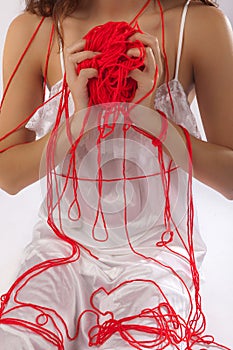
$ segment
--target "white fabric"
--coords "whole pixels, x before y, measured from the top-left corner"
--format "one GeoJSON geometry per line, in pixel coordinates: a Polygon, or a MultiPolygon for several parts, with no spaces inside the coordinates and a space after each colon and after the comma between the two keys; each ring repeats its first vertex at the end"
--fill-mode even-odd
{"type": "MultiPolygon", "coordinates": [[[[91,230],[96,211],[97,199],[96,183],[86,180],[96,176],[97,169],[96,158],[97,154],[96,143],[97,130],[93,130],[80,143],[77,161],[79,171],[78,175],[85,179],[79,183],[78,193],[82,215],[79,221],[71,221],[67,215],[72,199],[72,183],[68,182],[67,188],[61,206],[61,217],[58,211],[54,210],[54,219],[57,224],[61,223],[66,235],[84,246],[97,256],[98,260],[82,250],[79,260],[71,263],[51,268],[38,275],[28,282],[19,294],[17,299],[29,305],[9,312],[8,317],[23,319],[34,324],[41,311],[32,309],[31,304],[40,305],[43,310],[54,309],[56,314],[49,310],[50,317],[43,327],[58,335],[57,326],[64,338],[65,350],[85,350],[89,348],[88,330],[97,323],[96,317],[93,313],[94,308],[98,315],[100,323],[112,317],[116,320],[137,314],[162,302],[169,302],[177,314],[186,319],[190,309],[190,302],[186,288],[178,277],[170,271],[170,267],[184,279],[191,294],[193,294],[193,286],[187,253],[182,242],[187,245],[187,176],[180,168],[171,173],[170,197],[172,215],[182,237],[175,235],[169,247],[173,251],[184,256],[184,258],[156,245],[164,230],[164,214],[163,210],[165,203],[160,175],[128,181],[126,189],[128,220],[128,232],[133,248],[142,254],[157,260],[157,264],[134,254],[129,246],[124,224],[123,197],[120,181],[103,184],[103,207],[109,229],[109,238],[105,239],[104,223],[98,222],[94,238],[91,230]],[[58,315],[65,320],[70,336],[74,335],[79,317],[86,309],[90,310],[81,319],[79,337],[73,342],[68,340],[64,325],[58,315]],[[93,305],[89,302],[94,292],[93,305]]],[[[35,228],[32,243],[27,247],[19,275],[37,264],[48,259],[67,257],[71,254],[71,247],[62,240],[57,238],[47,224],[46,198],[40,209],[40,219],[35,228]]],[[[170,98],[166,84],[157,89],[155,107],[161,110],[173,121],[186,127],[193,136],[200,137],[195,119],[191,111],[183,88],[178,79],[173,79],[169,84],[174,104],[174,114],[171,108],[170,98]]],[[[131,130],[128,135],[127,144],[127,172],[128,177],[154,174],[160,172],[156,160],[158,156],[156,149],[146,137],[131,130]]],[[[27,332],[19,327],[2,326],[0,330],[0,343],[10,350],[47,350],[56,348],[32,332],[27,332]]],[[[103,177],[110,179],[121,177],[123,144],[121,127],[116,127],[114,134],[103,145],[103,177]]],[[[29,129],[34,130],[39,138],[46,134],[54,125],[60,98],[59,92],[62,86],[62,80],[51,89],[51,100],[33,116],[27,125],[29,129]]],[[[104,350],[127,350],[133,348],[116,332],[103,344],[97,349],[104,350]]],[[[197,263],[199,268],[207,250],[201,238],[195,216],[194,229],[194,244],[197,263]]],[[[132,331],[132,335],[142,341],[151,340],[152,335],[132,331]]],[[[154,321],[146,317],[137,319],[138,323],[155,327],[154,321]]],[[[62,176],[70,157],[67,157],[62,167],[58,168],[62,176]]],[[[13,296],[5,309],[9,310],[16,305],[13,296]]],[[[62,188],[64,180],[61,175],[58,181],[58,188],[62,188]]],[[[179,343],[179,350],[185,349],[187,344],[179,343]]],[[[71,115],[73,108],[73,102],[70,98],[69,105],[71,115]]],[[[166,350],[174,350],[178,347],[169,345],[166,350]]],[[[165,155],[165,163],[167,167],[170,159],[165,155]]],[[[70,214],[76,216],[75,207],[70,214]]]]}
{"type": "MultiPolygon", "coordinates": [[[[63,77],[65,73],[65,66],[64,57],[62,45],[61,39],[59,37],[59,50],[60,62],[62,74],[63,77]]],[[[61,29],[61,25],[59,20],[58,22],[58,27],[60,31],[61,29]]]]}
{"type": "MultiPolygon", "coordinates": [[[[71,336],[75,331],[78,317],[86,309],[91,310],[90,299],[93,292],[103,286],[108,293],[116,287],[116,291],[109,296],[103,291],[97,294],[96,305],[98,312],[111,311],[116,319],[139,313],[144,309],[155,306],[164,300],[150,281],[156,281],[177,314],[186,319],[190,307],[187,292],[179,279],[173,275],[169,269],[160,265],[171,266],[185,281],[187,286],[192,290],[192,283],[189,264],[183,259],[155,246],[164,230],[163,219],[164,197],[160,175],[129,182],[126,190],[128,201],[128,229],[131,243],[136,251],[158,260],[158,264],[147,261],[133,254],[129,247],[124,226],[121,190],[117,181],[103,186],[103,205],[109,230],[109,239],[103,242],[94,240],[91,230],[96,211],[97,194],[95,184],[88,181],[81,181],[79,188],[79,199],[82,215],[81,220],[72,223],[68,217],[68,211],[72,198],[72,183],[67,186],[66,194],[61,204],[63,229],[66,234],[92,251],[99,258],[98,262],[83,252],[78,262],[50,269],[33,278],[20,293],[20,300],[41,305],[45,308],[53,308],[66,322],[71,336]],[[118,284],[135,279],[138,279],[120,288],[118,284]]],[[[40,262],[50,258],[65,257],[70,254],[70,247],[60,239],[56,238],[47,223],[46,199],[40,210],[40,220],[35,228],[33,241],[26,250],[23,264],[20,273],[40,262]]],[[[127,142],[127,168],[130,176],[159,173],[158,165],[154,160],[157,156],[156,149],[147,138],[132,131],[127,142]]],[[[158,89],[155,102],[157,108],[161,109],[177,122],[181,123],[188,128],[191,133],[198,136],[198,130],[181,84],[174,80],[169,83],[174,103],[175,113],[171,112],[169,96],[165,84],[158,89]]],[[[180,169],[171,173],[171,184],[170,196],[173,218],[187,245],[186,227],[187,215],[187,206],[185,193],[187,193],[187,175],[180,169]]],[[[104,145],[104,177],[117,178],[120,174],[123,145],[120,141],[122,129],[116,127],[112,141],[104,145]]],[[[96,163],[96,131],[94,130],[80,145],[77,161],[79,165],[79,177],[85,178],[97,172],[96,163]]],[[[40,137],[47,133],[53,126],[59,101],[59,94],[32,118],[28,125],[40,137]]],[[[91,313],[82,318],[79,338],[72,343],[67,340],[64,327],[55,315],[53,321],[58,326],[64,337],[65,350],[88,349],[88,329],[96,323],[95,318],[91,313]]],[[[124,350],[133,348],[116,333],[98,349],[105,350],[120,349],[124,350]]],[[[204,257],[206,249],[199,233],[197,220],[195,220],[194,231],[195,254],[199,268],[204,257]]],[[[25,319],[34,324],[38,314],[27,306],[19,310],[10,312],[9,316],[25,319]]],[[[18,349],[32,349],[36,343],[36,350],[44,350],[44,340],[30,333],[27,339],[31,346],[18,345],[18,349]]],[[[174,239],[169,247],[178,253],[188,256],[180,243],[179,237],[175,235],[174,239]]],[[[95,233],[97,238],[103,240],[106,236],[100,221],[95,233]]],[[[62,81],[51,90],[51,95],[56,94],[61,88],[62,81]]],[[[46,329],[57,332],[52,323],[48,322],[45,326],[46,329]]],[[[151,339],[146,333],[137,335],[140,340],[151,339]]],[[[55,223],[59,224],[59,213],[55,210],[54,215],[55,223]]],[[[12,299],[8,304],[7,309],[13,307],[15,303],[12,299]]],[[[156,326],[149,318],[146,324],[156,326]]],[[[179,344],[179,349],[184,349],[186,344],[179,344]]],[[[167,350],[175,350],[174,346],[168,346],[167,350]]],[[[169,161],[168,157],[164,159],[167,166],[169,161]]],[[[62,177],[59,182],[62,189],[62,177]]],[[[72,110],[72,100],[69,106],[72,110]]]]}
{"type": "Polygon", "coordinates": [[[184,35],[184,31],[186,18],[187,13],[189,4],[190,4],[191,0],[188,0],[185,5],[183,11],[181,19],[180,30],[179,36],[178,47],[176,63],[175,76],[175,80],[178,80],[180,63],[181,56],[183,44],[184,35]]]}

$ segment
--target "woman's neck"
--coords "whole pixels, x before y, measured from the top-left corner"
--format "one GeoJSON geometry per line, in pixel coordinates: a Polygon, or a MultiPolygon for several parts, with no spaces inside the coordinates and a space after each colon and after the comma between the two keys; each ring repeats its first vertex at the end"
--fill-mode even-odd
{"type": "MultiPolygon", "coordinates": [[[[88,7],[88,11],[90,16],[94,16],[96,20],[104,21],[109,20],[115,21],[122,20],[131,21],[149,0],[126,0],[122,1],[116,0],[90,0],[88,7]]],[[[147,12],[153,11],[155,6],[155,0],[150,0],[145,10],[145,14],[147,12]]]]}

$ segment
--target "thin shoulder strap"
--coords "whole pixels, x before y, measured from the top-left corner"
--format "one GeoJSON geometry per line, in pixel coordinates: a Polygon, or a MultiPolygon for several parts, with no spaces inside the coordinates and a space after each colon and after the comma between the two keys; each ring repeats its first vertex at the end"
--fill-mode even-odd
{"type": "Polygon", "coordinates": [[[188,0],[185,5],[183,11],[181,19],[180,30],[178,46],[177,56],[176,61],[175,78],[176,80],[178,79],[179,69],[181,57],[183,43],[184,31],[185,24],[186,18],[187,13],[189,4],[190,4],[191,0],[188,0]]]}
{"type": "Polygon", "coordinates": [[[60,46],[59,52],[60,56],[60,61],[62,73],[62,76],[64,76],[65,72],[65,68],[64,59],[63,50],[61,46],[61,43],[60,46]]]}
{"type": "MultiPolygon", "coordinates": [[[[62,43],[61,39],[59,37],[59,48],[60,62],[62,74],[63,77],[65,73],[65,68],[64,57],[62,43]]],[[[60,31],[61,26],[60,21],[58,21],[58,27],[60,31]]]]}

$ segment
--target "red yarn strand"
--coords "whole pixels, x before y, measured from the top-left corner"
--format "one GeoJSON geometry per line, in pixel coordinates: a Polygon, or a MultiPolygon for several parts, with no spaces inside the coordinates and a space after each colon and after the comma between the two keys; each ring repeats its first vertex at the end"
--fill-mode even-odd
{"type": "Polygon", "coordinates": [[[0,107],[0,111],[1,111],[3,103],[4,103],[5,98],[10,86],[12,81],[20,66],[27,52],[35,38],[37,34],[45,19],[46,18],[42,18],[38,26],[32,36],[26,47],[21,56],[10,78],[8,82],[4,91],[3,96],[1,100],[0,107]]]}
{"type": "MultiPolygon", "coordinates": [[[[47,207],[47,222],[53,233],[69,247],[69,253],[64,257],[59,257],[38,263],[19,276],[10,289],[1,299],[0,323],[15,326],[40,336],[59,350],[64,350],[65,337],[70,341],[76,340],[79,336],[81,325],[85,316],[93,316],[96,323],[87,330],[89,347],[102,345],[117,333],[125,343],[136,349],[165,349],[171,346],[178,350],[185,344],[187,350],[191,350],[195,346],[220,345],[210,336],[205,336],[206,322],[201,306],[199,275],[195,260],[194,241],[194,211],[192,191],[192,147],[188,131],[182,127],[186,139],[189,162],[187,192],[187,231],[184,236],[180,231],[173,217],[171,198],[172,175],[180,169],[170,159],[168,162],[162,147],[167,135],[168,118],[162,111],[158,111],[162,120],[160,134],[157,138],[133,124],[130,119],[130,113],[134,107],[151,94],[157,84],[158,74],[158,66],[156,69],[153,88],[133,106],[128,106],[136,96],[137,82],[127,76],[131,70],[144,68],[145,48],[141,41],[129,42],[128,38],[140,30],[137,20],[151,1],[147,1],[143,7],[131,23],[137,22],[132,26],[124,22],[111,22],[95,27],[85,35],[86,43],[85,50],[99,51],[100,54],[79,64],[77,68],[77,75],[82,69],[92,67],[98,69],[98,78],[91,79],[88,84],[89,104],[80,133],[73,141],[70,118],[69,103],[70,92],[64,75],[61,91],[48,100],[59,97],[59,106],[46,153],[47,187],[46,203],[47,207]],[[89,296],[89,308],[81,311],[77,318],[75,331],[72,336],[65,319],[55,309],[31,303],[23,298],[23,289],[29,285],[31,280],[58,266],[78,263],[84,253],[97,261],[99,255],[78,241],[71,238],[63,219],[63,202],[69,198],[67,217],[72,222],[77,222],[83,218],[82,205],[80,197],[80,181],[95,181],[97,190],[98,198],[92,225],[92,239],[100,244],[111,239],[111,230],[108,224],[108,217],[103,206],[105,184],[115,182],[122,182],[123,214],[124,228],[122,234],[126,240],[127,247],[133,256],[143,261],[147,261],[168,272],[180,283],[184,295],[190,303],[185,318],[176,312],[169,299],[163,286],[157,281],[139,278],[129,279],[117,284],[114,288],[108,289],[102,286],[92,291],[89,296]],[[130,238],[127,187],[128,181],[155,178],[160,180],[164,197],[163,218],[163,231],[160,238],[151,249],[151,256],[141,253],[130,238]],[[108,296],[129,286],[137,286],[138,282],[154,289],[155,296],[159,295],[160,302],[133,314],[118,319],[110,310],[104,312],[100,310],[95,300],[102,291],[108,296]],[[133,131],[137,135],[150,141],[156,153],[154,161],[160,170],[156,173],[129,177],[127,162],[128,134],[133,131]],[[84,135],[90,119],[92,107],[96,105],[100,106],[97,116],[97,136],[93,136],[97,152],[96,156],[97,174],[90,174],[89,178],[79,176],[79,150],[82,145],[84,135]],[[105,177],[103,169],[103,148],[109,137],[114,136],[114,131],[119,129],[123,138],[123,157],[120,169],[120,175],[110,179],[105,177]],[[182,259],[187,263],[193,286],[192,291],[184,278],[175,268],[153,256],[153,249],[164,251],[182,259]],[[70,147],[65,163],[56,167],[55,156],[59,129],[65,119],[64,123],[70,147]],[[12,317],[10,312],[27,308],[38,313],[34,322],[12,317]],[[140,57],[130,58],[125,53],[134,46],[140,50],[140,57]],[[173,238],[178,239],[183,252],[177,252],[172,247],[173,238]],[[12,296],[15,306],[7,310],[7,304],[12,296]],[[98,237],[97,226],[101,226],[104,236],[98,237]],[[54,332],[46,328],[48,321],[52,323],[54,332]],[[58,326],[57,321],[63,325],[64,334],[58,326]],[[103,316],[108,316],[107,320],[101,321],[103,316]]],[[[162,44],[167,76],[167,85],[173,112],[174,106],[170,89],[168,64],[165,48],[165,28],[162,7],[158,0],[161,12],[162,32],[162,44]]],[[[3,97],[3,101],[10,84],[22,60],[44,20],[42,20],[13,73],[3,97]]],[[[45,69],[45,83],[54,32],[53,28],[50,37],[45,69]]],[[[2,138],[3,139],[19,128],[18,126],[2,138]]],[[[224,349],[231,350],[224,346],[220,346],[224,349]]]]}

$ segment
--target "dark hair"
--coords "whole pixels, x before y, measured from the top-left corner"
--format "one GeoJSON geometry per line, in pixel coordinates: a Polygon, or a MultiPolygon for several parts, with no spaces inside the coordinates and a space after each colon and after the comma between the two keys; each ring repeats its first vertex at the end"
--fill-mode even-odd
{"type": "MultiPolygon", "coordinates": [[[[51,16],[55,18],[55,20],[61,17],[65,18],[64,17],[68,16],[73,13],[73,12],[79,8],[81,8],[86,4],[87,0],[25,0],[26,2],[26,11],[45,17],[47,17],[51,16]]],[[[216,2],[213,0],[193,0],[196,1],[200,1],[205,4],[208,5],[213,6],[217,6],[216,2]]]]}

